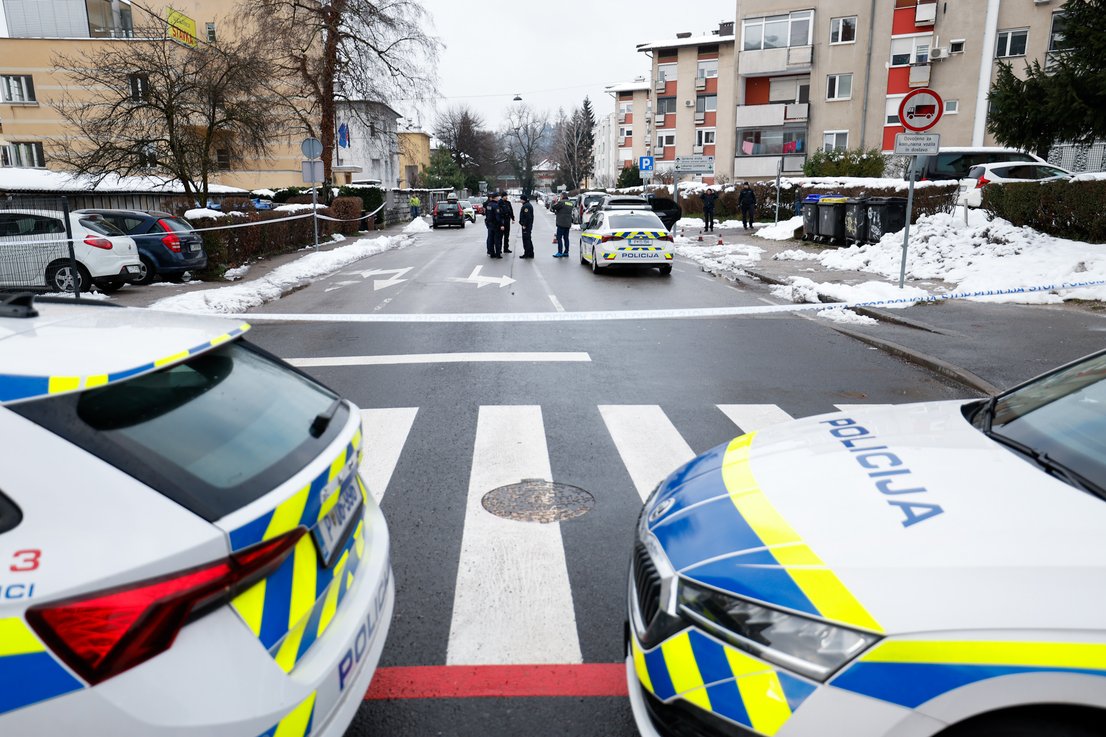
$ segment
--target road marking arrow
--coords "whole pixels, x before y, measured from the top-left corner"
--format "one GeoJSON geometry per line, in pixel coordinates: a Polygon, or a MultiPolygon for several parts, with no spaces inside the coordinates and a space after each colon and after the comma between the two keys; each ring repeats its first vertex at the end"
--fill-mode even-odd
{"type": "Polygon", "coordinates": [[[517,281],[505,275],[498,277],[489,277],[480,275],[483,266],[476,266],[468,278],[450,278],[449,281],[460,283],[472,283],[476,284],[478,289],[490,285],[497,285],[501,288],[505,287],[517,281]]]}
{"type": "Polygon", "coordinates": [[[374,280],[374,292],[408,281],[401,278],[414,268],[412,267],[405,267],[407,268],[380,270],[376,269],[359,272],[351,272],[358,274],[364,279],[374,276],[388,274],[393,275],[385,280],[374,280]]]}

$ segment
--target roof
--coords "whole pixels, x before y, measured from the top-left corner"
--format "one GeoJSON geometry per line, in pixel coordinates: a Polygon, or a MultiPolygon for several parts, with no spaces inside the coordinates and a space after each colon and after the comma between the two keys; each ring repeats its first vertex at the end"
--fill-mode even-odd
{"type": "Polygon", "coordinates": [[[709,35],[689,37],[690,38],[676,38],[672,39],[646,43],[637,45],[637,50],[642,52],[651,50],[680,47],[732,43],[736,41],[736,34],[725,35],[709,34],[709,35]]]}
{"type": "MultiPolygon", "coordinates": [[[[110,174],[97,185],[94,178],[71,173],[45,169],[12,167],[0,169],[0,191],[11,192],[49,192],[155,194],[185,194],[184,187],[178,180],[159,177],[122,177],[110,174]]],[[[247,190],[221,185],[211,184],[208,191],[212,194],[248,194],[247,190]]]]}
{"type": "Polygon", "coordinates": [[[248,324],[223,318],[191,315],[100,305],[61,304],[36,301],[37,318],[0,318],[0,403],[13,402],[88,389],[120,381],[178,363],[238,337],[251,328],[248,324]]]}
{"type": "Polygon", "coordinates": [[[651,88],[648,80],[639,80],[632,82],[622,82],[611,85],[605,88],[605,92],[612,93],[638,91],[647,91],[651,88]]]}

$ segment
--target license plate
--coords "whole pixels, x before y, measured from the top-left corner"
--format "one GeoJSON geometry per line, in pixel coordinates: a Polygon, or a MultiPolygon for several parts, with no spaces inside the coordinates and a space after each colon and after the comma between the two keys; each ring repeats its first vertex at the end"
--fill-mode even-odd
{"type": "Polygon", "coordinates": [[[363,500],[355,479],[351,477],[338,492],[339,497],[334,505],[312,530],[313,536],[325,567],[331,567],[348,538],[353,527],[360,516],[363,505],[363,500]]]}
{"type": "Polygon", "coordinates": [[[127,273],[132,274],[137,274],[141,273],[141,267],[138,265],[127,265],[126,267],[127,273]]]}
{"type": "Polygon", "coordinates": [[[649,246],[654,242],[650,239],[642,239],[631,239],[629,244],[636,246],[649,246]]]}

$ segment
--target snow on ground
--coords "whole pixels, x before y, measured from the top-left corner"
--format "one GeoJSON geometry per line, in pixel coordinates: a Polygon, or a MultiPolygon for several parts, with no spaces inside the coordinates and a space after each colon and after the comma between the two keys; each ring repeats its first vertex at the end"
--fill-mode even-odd
{"type": "Polygon", "coordinates": [[[857,313],[845,308],[832,308],[826,310],[818,311],[817,316],[842,324],[865,325],[878,324],[877,320],[857,313]]]}
{"type": "Polygon", "coordinates": [[[676,240],[675,250],[679,255],[698,263],[706,272],[714,274],[724,274],[736,270],[740,270],[758,263],[764,250],[755,246],[734,244],[728,245],[706,247],[691,245],[691,241],[685,238],[676,240]]]}
{"type": "Polygon", "coordinates": [[[675,227],[680,228],[697,229],[701,229],[705,227],[705,223],[703,219],[697,218],[682,218],[675,223],[675,227]]]}
{"type": "Polygon", "coordinates": [[[208,218],[211,219],[216,219],[226,217],[226,215],[222,212],[206,208],[199,208],[189,210],[184,213],[184,217],[189,220],[195,220],[208,218]]]}
{"type": "Polygon", "coordinates": [[[224,272],[224,278],[229,281],[237,281],[243,279],[247,274],[250,269],[250,265],[249,264],[229,269],[224,272]]]}
{"type": "Polygon", "coordinates": [[[258,189],[250,192],[254,195],[258,197],[270,199],[275,196],[275,191],[268,189],[258,189]]]}
{"type": "Polygon", "coordinates": [[[781,261],[819,261],[824,251],[817,252],[803,251],[795,249],[780,252],[774,255],[771,259],[781,261]]]}
{"type": "Polygon", "coordinates": [[[422,217],[413,219],[405,228],[403,232],[411,234],[429,232],[432,228],[422,217]]]}
{"type": "Polygon", "coordinates": [[[790,284],[773,286],[771,290],[773,296],[797,303],[816,303],[822,301],[820,297],[824,296],[839,302],[859,303],[876,302],[889,302],[883,307],[892,308],[906,308],[930,296],[924,289],[908,286],[901,290],[894,284],[887,282],[871,281],[855,285],[835,283],[817,283],[807,277],[793,277],[790,284]]]}
{"type": "MultiPolygon", "coordinates": [[[[985,213],[973,210],[966,226],[961,215],[938,214],[923,217],[911,228],[907,278],[941,280],[955,285],[954,291],[964,293],[1106,280],[1106,246],[1073,241],[1046,235],[1025,227],[1017,227],[1002,219],[988,221],[985,213]]],[[[825,251],[820,256],[821,265],[831,269],[867,271],[897,280],[901,264],[902,233],[885,235],[879,243],[825,251]]],[[[1054,293],[1048,291],[979,297],[983,301],[1040,304],[1059,303],[1066,299],[1106,300],[1106,284],[1054,293]]]]}
{"type": "MultiPolygon", "coordinates": [[[[309,211],[315,209],[314,205],[307,203],[302,204],[287,204],[274,207],[273,211],[279,212],[294,213],[309,211]]],[[[320,204],[319,209],[324,209],[325,206],[320,204]]]]}
{"type": "Polygon", "coordinates": [[[754,232],[754,236],[776,241],[789,240],[793,238],[795,230],[803,225],[803,221],[801,216],[797,216],[786,221],[782,221],[777,224],[767,226],[759,228],[754,232]]]}
{"type": "Polygon", "coordinates": [[[233,313],[241,312],[280,298],[287,291],[306,284],[315,279],[329,275],[353,263],[385,251],[405,247],[411,240],[403,236],[382,236],[374,239],[364,239],[347,246],[312,253],[275,269],[259,279],[210,290],[194,291],[162,299],[151,305],[152,309],[179,312],[200,312],[233,313]]]}

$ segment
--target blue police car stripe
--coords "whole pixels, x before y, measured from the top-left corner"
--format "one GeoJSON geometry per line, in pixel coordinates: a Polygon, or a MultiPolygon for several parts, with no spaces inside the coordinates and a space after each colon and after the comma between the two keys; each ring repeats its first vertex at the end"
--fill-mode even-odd
{"type": "Polygon", "coordinates": [[[52,656],[20,617],[0,619],[0,714],[22,708],[81,689],[84,685],[59,663],[52,656]]]}

